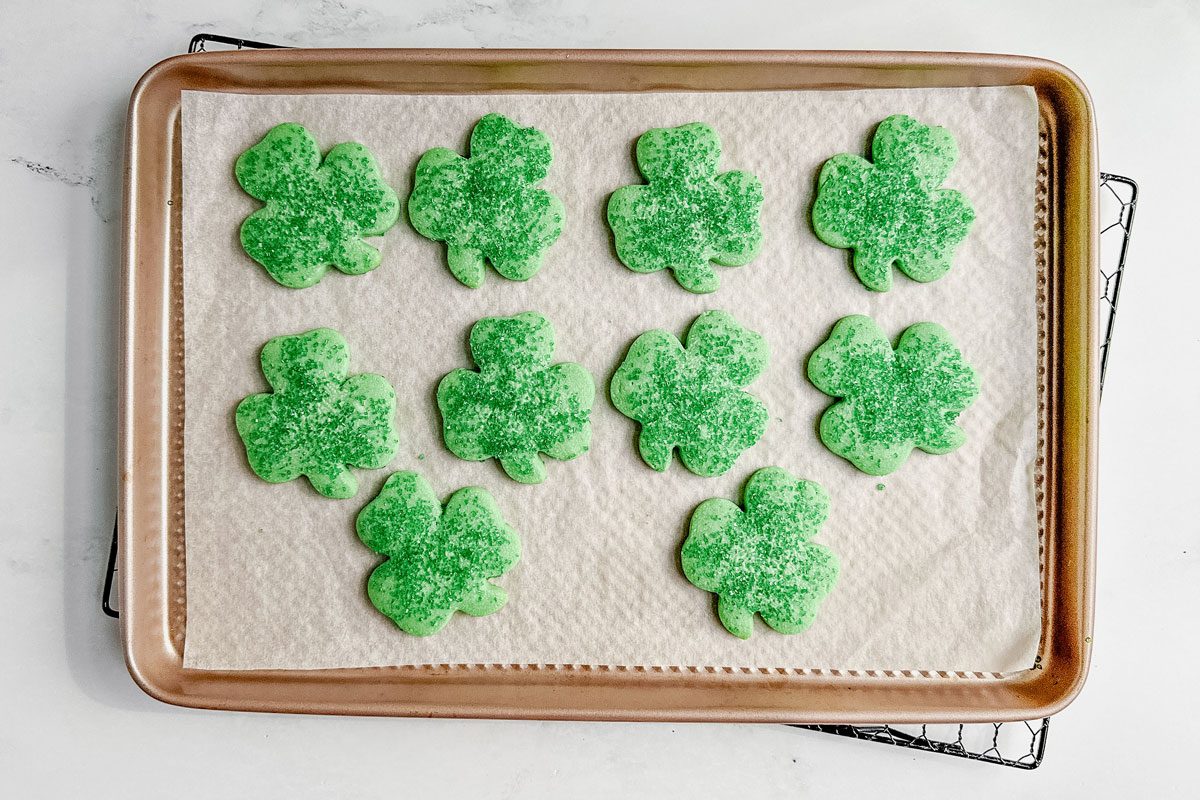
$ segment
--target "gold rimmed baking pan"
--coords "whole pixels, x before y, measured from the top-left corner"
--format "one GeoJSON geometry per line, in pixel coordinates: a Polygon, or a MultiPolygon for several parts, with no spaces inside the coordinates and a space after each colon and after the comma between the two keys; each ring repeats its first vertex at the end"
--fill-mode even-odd
{"type": "Polygon", "coordinates": [[[133,91],[129,112],[120,394],[120,569],[124,647],[131,675],[148,694],[170,703],[207,708],[350,714],[591,719],[811,722],[958,722],[1028,719],[1052,713],[1073,699],[1085,677],[1090,650],[1095,515],[1097,368],[1097,243],[1095,129],[1090,99],[1078,79],[1056,63],[1022,57],[934,53],[496,50],[269,50],[193,54],[169,59],[149,70],[133,91]],[[456,665],[321,670],[199,671],[181,666],[186,627],[183,504],[183,343],[180,107],[182,90],[260,93],[402,93],[747,91],[1032,85],[1039,100],[1042,134],[1037,216],[1041,381],[1037,494],[1042,532],[1043,636],[1035,668],[1002,676],[938,673],[652,669],[513,665],[456,665]]]}

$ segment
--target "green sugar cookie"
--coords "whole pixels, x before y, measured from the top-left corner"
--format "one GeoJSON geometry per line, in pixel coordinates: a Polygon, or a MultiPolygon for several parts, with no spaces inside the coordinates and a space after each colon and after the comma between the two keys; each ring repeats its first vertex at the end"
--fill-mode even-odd
{"type": "Polygon", "coordinates": [[[546,178],[552,161],[551,143],[545,134],[534,128],[521,128],[502,115],[492,113],[479,120],[471,133],[469,155],[466,159],[450,149],[438,148],[425,152],[417,165],[413,189],[408,202],[408,214],[413,227],[426,238],[446,242],[448,269],[462,284],[474,289],[483,284],[485,259],[502,277],[521,282],[536,274],[542,266],[544,253],[560,236],[566,214],[560,199],[535,185],[546,178]]]}
{"type": "Polygon", "coordinates": [[[785,635],[801,632],[813,623],[820,602],[832,589],[840,572],[837,558],[827,547],[811,542],[828,516],[829,496],[819,483],[796,479],[782,469],[773,466],[755,471],[743,491],[745,510],[725,499],[709,499],[700,504],[692,514],[688,536],[681,549],[681,566],[690,583],[718,596],[718,616],[727,631],[744,640],[751,636],[756,612],[774,630],[785,635]]]}
{"type": "Polygon", "coordinates": [[[813,230],[822,241],[834,247],[854,249],[853,268],[863,285],[876,292],[891,289],[893,265],[917,282],[932,282],[950,271],[954,250],[968,234],[976,214],[962,192],[939,188],[959,156],[954,136],[944,128],[927,126],[910,117],[895,114],[879,124],[872,143],[873,163],[853,154],[839,154],[828,160],[820,172],[816,199],[812,211],[813,230]]]}
{"type": "Polygon", "coordinates": [[[931,454],[947,454],[965,443],[965,434],[955,423],[960,413],[974,401],[979,391],[977,377],[943,327],[933,323],[918,323],[906,328],[894,350],[888,338],[868,316],[848,316],[837,322],[827,340],[810,356],[807,369],[810,381],[824,393],[841,399],[826,410],[820,419],[820,438],[830,450],[869,475],[880,476],[893,472],[904,463],[915,447],[931,454]]]}
{"type": "Polygon", "coordinates": [[[764,195],[758,177],[744,171],[717,172],[721,151],[721,142],[713,127],[697,122],[674,128],[649,130],[638,139],[636,150],[637,165],[648,184],[621,187],[612,194],[607,207],[607,218],[614,235],[617,256],[629,269],[643,274],[669,268],[681,287],[696,294],[716,291],[720,281],[711,263],[729,267],[745,265],[758,254],[762,239],[759,217],[764,195]]]}
{"type": "Polygon", "coordinates": [[[468,487],[457,490],[443,507],[425,479],[413,472],[397,472],[390,476],[379,493],[357,516],[356,531],[361,541],[372,550],[387,557],[369,576],[367,590],[371,603],[405,632],[418,636],[429,636],[444,627],[456,610],[472,616],[485,616],[500,610],[508,599],[505,591],[490,580],[501,576],[516,564],[520,556],[520,542],[514,530],[506,524],[492,496],[482,488],[468,487]]]}
{"type": "Polygon", "coordinates": [[[374,469],[384,467],[396,454],[398,442],[394,421],[396,402],[394,390],[384,377],[373,374],[348,375],[349,351],[345,339],[335,330],[323,328],[296,335],[272,338],[261,350],[261,369],[274,392],[247,396],[236,408],[236,428],[243,442],[251,469],[261,478],[272,483],[287,482],[304,474],[319,493],[340,500],[355,495],[358,481],[346,466],[374,469]]]}
{"type": "Polygon", "coordinates": [[[528,484],[542,483],[547,474],[539,452],[559,460],[570,460],[588,451],[591,438],[590,415],[594,398],[594,385],[591,375],[577,363],[551,363],[555,347],[553,327],[538,313],[528,312],[510,317],[484,318],[475,323],[470,334],[470,351],[479,370],[457,369],[446,375],[438,385],[437,400],[443,419],[443,433],[446,446],[459,458],[476,461],[497,458],[510,478],[528,484]]]}
{"type": "Polygon", "coordinates": [[[765,404],[744,389],[765,369],[770,354],[764,337],[741,326],[733,317],[722,311],[707,311],[695,319],[686,336],[686,346],[667,330],[650,330],[636,339],[610,381],[610,397],[617,410],[641,424],[639,451],[646,464],[658,471],[665,471],[676,447],[685,468],[700,476],[718,476],[728,471],[742,452],[756,443],[766,430],[768,414],[765,404]]]}
{"type": "Polygon", "coordinates": [[[238,157],[234,173],[244,191],[265,203],[265,207],[251,214],[241,226],[240,238],[244,250],[279,283],[290,288],[304,288],[318,283],[330,266],[350,275],[364,274],[380,265],[380,251],[363,241],[363,237],[382,236],[398,219],[400,207],[396,193],[386,185],[371,153],[361,144],[351,142],[335,145],[323,159],[315,138],[300,124],[286,123],[274,127],[262,140],[238,157]]]}

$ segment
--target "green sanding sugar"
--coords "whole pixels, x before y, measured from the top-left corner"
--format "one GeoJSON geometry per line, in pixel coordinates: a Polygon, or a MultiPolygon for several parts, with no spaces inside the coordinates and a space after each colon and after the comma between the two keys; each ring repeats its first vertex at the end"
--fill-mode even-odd
{"type": "Polygon", "coordinates": [[[814,231],[821,240],[834,247],[854,249],[853,267],[861,282],[873,291],[887,291],[891,286],[893,265],[917,282],[934,281],[950,271],[953,252],[969,231],[976,214],[966,199],[959,191],[939,188],[959,156],[954,136],[944,128],[927,126],[910,117],[895,114],[879,124],[872,143],[873,163],[853,154],[839,154],[828,160],[820,172],[812,217],[814,231]]]}
{"type": "Polygon", "coordinates": [[[331,265],[346,274],[359,275],[380,265],[380,251],[363,241],[363,237],[382,236],[398,219],[400,207],[396,193],[386,185],[372,155],[363,145],[351,142],[335,145],[323,159],[315,139],[302,125],[287,123],[275,126],[261,141],[237,158],[235,176],[245,192],[265,203],[265,207],[251,214],[241,226],[240,240],[247,254],[264,267],[275,281],[290,288],[303,288],[318,283],[331,265]]]}
{"type": "Polygon", "coordinates": [[[398,472],[390,476],[375,499],[363,508],[356,519],[356,530],[361,541],[372,550],[388,557],[371,573],[366,590],[373,605],[410,635],[425,636],[438,632],[457,610],[472,616],[484,616],[498,611],[508,599],[504,590],[489,580],[503,575],[518,562],[521,544],[514,530],[506,524],[492,496],[483,488],[469,487],[457,490],[443,507],[425,479],[413,472],[398,472]]]}
{"type": "Polygon", "coordinates": [[[820,423],[820,438],[832,452],[851,461],[859,470],[871,475],[887,475],[901,466],[915,447],[932,454],[947,454],[965,443],[965,433],[955,424],[959,414],[973,402],[979,391],[977,377],[943,327],[930,322],[919,323],[906,328],[894,350],[888,338],[868,316],[848,316],[836,323],[828,339],[809,357],[807,374],[814,385],[829,396],[843,398],[825,410],[820,423]]]}
{"type": "Polygon", "coordinates": [[[474,289],[483,284],[485,258],[501,276],[521,282],[532,277],[542,266],[544,253],[561,235],[566,211],[558,198],[535,185],[546,178],[553,158],[549,137],[535,128],[521,128],[500,114],[488,114],[475,125],[470,138],[470,155],[467,159],[444,147],[426,151],[417,165],[413,189],[408,202],[408,212],[413,228],[428,238],[446,243],[448,268],[461,283],[474,289]]]}
{"type": "Polygon", "coordinates": [[[886,487],[884,483],[878,483],[875,487],[877,491],[884,491],[886,487]]]}
{"type": "Polygon", "coordinates": [[[628,268],[641,274],[670,268],[681,287],[698,294],[716,291],[720,281],[711,265],[740,266],[752,260],[761,248],[762,235],[759,218],[764,195],[759,179],[750,173],[737,171],[717,173],[722,147],[715,129],[698,122],[674,128],[649,130],[638,139],[636,150],[637,165],[648,184],[622,187],[612,193],[606,215],[614,236],[617,255],[628,268]]]}
{"type": "Polygon", "coordinates": [[[272,338],[261,350],[261,368],[274,392],[245,397],[236,409],[236,428],[243,442],[251,468],[261,478],[272,483],[287,482],[304,474],[319,493],[337,499],[351,498],[357,491],[357,480],[347,467],[382,468],[396,455],[398,441],[394,421],[396,398],[391,385],[381,376],[373,374],[348,375],[349,349],[343,337],[334,330],[323,328],[296,335],[272,338]]]}
{"type": "Polygon", "coordinates": [[[681,549],[681,565],[688,580],[701,589],[718,595],[718,615],[726,630],[744,640],[752,635],[754,614],[779,633],[790,634],[805,630],[813,623],[820,602],[832,590],[839,573],[838,560],[829,549],[811,541],[827,518],[830,497],[819,483],[796,479],[782,469],[772,466],[754,472],[743,490],[744,509],[726,499],[709,499],[700,504],[692,514],[688,535],[681,549]]]}
{"type": "Polygon", "coordinates": [[[591,439],[590,416],[595,392],[592,377],[581,365],[573,363],[551,364],[555,347],[553,327],[544,317],[531,311],[510,317],[485,318],[475,323],[470,334],[470,349],[478,370],[458,369],[446,375],[438,385],[437,400],[443,419],[443,434],[446,445],[456,456],[468,460],[498,459],[506,473],[516,481],[529,484],[542,483],[547,473],[539,452],[559,460],[570,460],[588,451],[591,439]]]}
{"type": "Polygon", "coordinates": [[[665,471],[677,446],[683,466],[699,476],[716,476],[726,473],[744,450],[754,445],[765,432],[769,414],[763,401],[743,390],[766,368],[769,351],[764,337],[741,326],[732,316],[720,310],[701,313],[689,328],[684,346],[673,334],[663,330],[650,330],[637,338],[610,382],[610,395],[615,408],[641,424],[639,447],[643,460],[655,470],[665,471]]]}

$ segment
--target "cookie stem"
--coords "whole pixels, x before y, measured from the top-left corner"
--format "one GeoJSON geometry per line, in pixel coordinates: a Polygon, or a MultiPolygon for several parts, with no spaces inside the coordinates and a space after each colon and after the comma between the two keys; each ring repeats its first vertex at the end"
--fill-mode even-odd
{"type": "Polygon", "coordinates": [[[711,293],[719,287],[719,279],[711,265],[705,261],[682,266],[674,267],[674,274],[679,284],[688,291],[699,294],[711,293]]]}
{"type": "Polygon", "coordinates": [[[892,283],[892,265],[891,260],[865,247],[861,247],[854,252],[853,261],[853,267],[856,274],[865,287],[872,291],[885,292],[890,290],[892,283]]]}
{"type": "Polygon", "coordinates": [[[526,484],[540,484],[546,479],[546,472],[544,464],[538,453],[520,453],[499,458],[506,473],[514,480],[526,484]]]}
{"type": "Polygon", "coordinates": [[[358,488],[356,479],[349,469],[343,468],[339,472],[332,475],[326,474],[309,474],[308,478],[313,487],[321,494],[336,499],[344,499],[352,497],[356,494],[358,488]]]}
{"type": "Polygon", "coordinates": [[[381,261],[381,255],[378,249],[359,239],[353,239],[346,242],[344,248],[334,258],[334,265],[342,272],[349,275],[361,275],[378,267],[381,261]]]}
{"type": "Polygon", "coordinates": [[[507,595],[504,589],[485,580],[459,604],[459,610],[471,616],[484,616],[495,612],[504,606],[507,600],[507,595]]]}
{"type": "Polygon", "coordinates": [[[448,246],[447,258],[449,269],[458,280],[469,288],[477,288],[482,285],[484,278],[484,260],[482,252],[478,249],[448,246]]]}
{"type": "Polygon", "coordinates": [[[718,600],[718,615],[725,628],[731,633],[741,639],[749,639],[753,631],[753,622],[754,612],[735,604],[722,595],[718,600]]]}

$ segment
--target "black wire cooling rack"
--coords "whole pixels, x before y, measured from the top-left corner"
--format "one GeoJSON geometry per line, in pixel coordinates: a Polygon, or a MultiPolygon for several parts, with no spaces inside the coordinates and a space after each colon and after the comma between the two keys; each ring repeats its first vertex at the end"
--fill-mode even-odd
{"type": "MultiPolygon", "coordinates": [[[[1046,718],[1040,720],[1004,723],[894,725],[888,724],[856,725],[794,725],[790,727],[1027,770],[1036,769],[1043,761],[1050,720],[1046,718]]],[[[1101,302],[1100,387],[1102,391],[1108,365],[1117,310],[1138,199],[1138,187],[1133,179],[1109,173],[1100,173],[1100,250],[1101,302]]],[[[204,52],[211,47],[219,49],[276,49],[280,45],[207,33],[194,36],[189,43],[188,53],[204,52]]],[[[119,611],[111,602],[117,566],[117,526],[115,520],[102,597],[102,610],[108,617],[119,617],[119,611]]]]}

